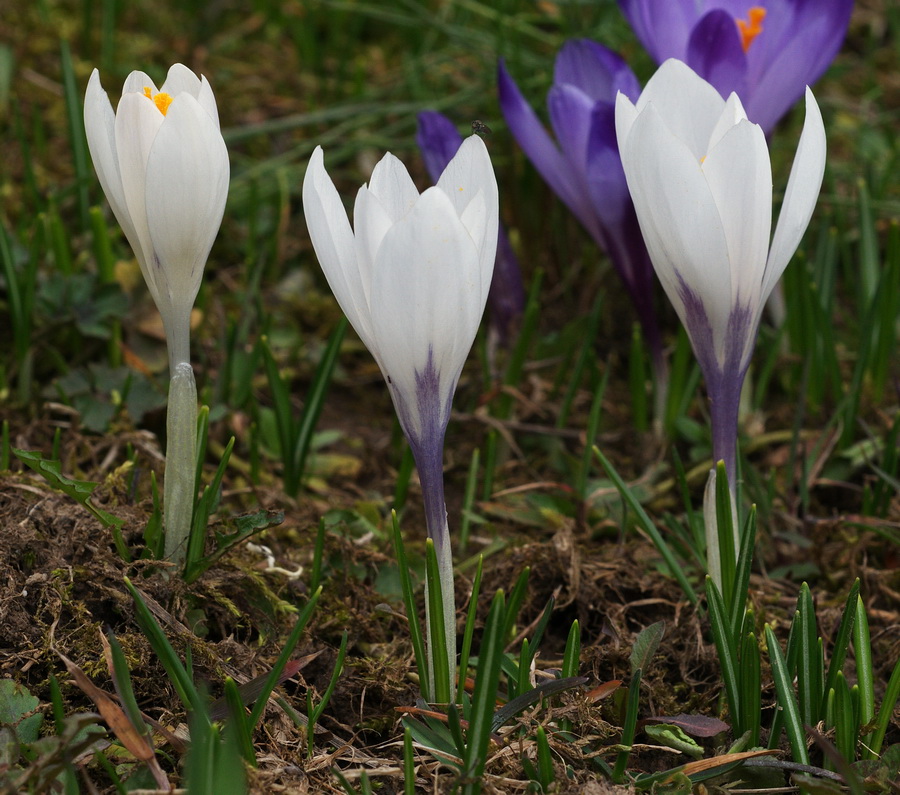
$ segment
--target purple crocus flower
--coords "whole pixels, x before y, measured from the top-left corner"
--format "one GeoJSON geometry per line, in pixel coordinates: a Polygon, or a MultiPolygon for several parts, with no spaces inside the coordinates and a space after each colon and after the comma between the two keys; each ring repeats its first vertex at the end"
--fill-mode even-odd
{"type": "MultiPolygon", "coordinates": [[[[497,253],[488,299],[490,331],[501,345],[508,348],[512,343],[515,328],[524,311],[525,303],[525,294],[520,267],[506,232],[501,226],[499,230],[497,253]]],[[[433,182],[437,182],[447,165],[457,152],[464,140],[451,120],[439,112],[427,110],[418,113],[417,143],[423,156],[427,171],[433,182]]]]}
{"type": "Polygon", "coordinates": [[[727,98],[733,92],[739,96],[750,120],[760,125],[767,136],[784,115],[803,95],[805,87],[814,83],[826,70],[843,42],[853,7],[853,0],[759,0],[752,4],[746,0],[619,0],[620,7],[643,45],[659,65],[670,57],[683,61],[727,98]]]}
{"type": "Polygon", "coordinates": [[[606,251],[634,303],[651,354],[660,397],[666,380],[661,340],[652,298],[654,280],[653,268],[645,247],[620,161],[615,126],[615,97],[620,92],[635,102],[641,91],[640,84],[628,65],[616,54],[594,41],[579,39],[567,42],[557,56],[554,69],[554,83],[548,95],[548,110],[556,142],[548,133],[507,71],[502,59],[498,67],[498,84],[501,109],[513,135],[543,178],[578,219],[599,247],[606,251]]]}

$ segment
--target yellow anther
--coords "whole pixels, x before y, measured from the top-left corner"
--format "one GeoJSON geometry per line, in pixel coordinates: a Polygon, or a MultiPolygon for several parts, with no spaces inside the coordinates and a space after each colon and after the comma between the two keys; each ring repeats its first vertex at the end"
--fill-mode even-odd
{"type": "Polygon", "coordinates": [[[153,93],[151,87],[144,87],[143,91],[145,96],[151,99],[164,117],[167,113],[169,107],[173,100],[173,97],[167,93],[161,92],[153,93]]]}
{"type": "Polygon", "coordinates": [[[766,9],[760,6],[753,6],[748,11],[747,20],[741,19],[735,19],[739,30],[743,51],[747,52],[754,39],[763,32],[762,22],[766,15],[766,9]]]}

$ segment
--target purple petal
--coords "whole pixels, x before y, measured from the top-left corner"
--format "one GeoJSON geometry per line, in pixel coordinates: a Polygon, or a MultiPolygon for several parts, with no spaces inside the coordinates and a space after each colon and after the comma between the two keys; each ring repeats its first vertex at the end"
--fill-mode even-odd
{"type": "Polygon", "coordinates": [[[808,0],[797,0],[788,26],[780,31],[765,27],[774,13],[768,14],[764,23],[764,31],[749,48],[748,58],[751,89],[744,104],[749,118],[762,126],[768,134],[785,113],[802,97],[805,87],[812,84],[822,76],[842,45],[852,10],[852,3],[848,0],[831,0],[815,2],[808,0]]]}
{"type": "Polygon", "coordinates": [[[676,58],[683,61],[686,56],[686,46],[691,30],[696,22],[696,3],[692,0],[619,0],[620,8],[634,30],[638,38],[656,62],[660,64],[669,58],[676,58]]]}
{"type": "Polygon", "coordinates": [[[611,103],[598,103],[592,111],[587,150],[587,180],[593,205],[605,227],[611,227],[621,223],[626,207],[633,206],[619,154],[615,123],[615,106],[611,103]]]}
{"type": "Polygon", "coordinates": [[[635,102],[640,94],[640,84],[630,68],[620,56],[596,42],[586,39],[575,39],[566,43],[557,56],[554,69],[554,84],[569,84],[578,88],[593,101],[614,102],[616,94],[620,91],[635,102]]]}
{"type": "Polygon", "coordinates": [[[743,98],[746,89],[747,57],[742,46],[740,34],[734,18],[725,11],[718,9],[705,14],[690,34],[687,49],[687,63],[691,68],[715,87],[722,97],[726,99],[733,91],[743,98]]]}
{"type": "Polygon", "coordinates": [[[557,141],[566,158],[579,173],[583,174],[587,163],[588,141],[594,104],[588,96],[574,85],[562,84],[555,84],[550,90],[547,101],[549,116],[557,141]]]}
{"type": "Polygon", "coordinates": [[[524,312],[526,299],[520,266],[504,228],[501,226],[498,236],[497,255],[487,302],[488,306],[490,324],[496,330],[499,343],[508,348],[514,340],[515,325],[524,312]]]}
{"type": "Polygon", "coordinates": [[[418,126],[416,139],[432,182],[436,183],[446,167],[461,145],[463,140],[456,127],[451,120],[439,112],[426,110],[419,113],[417,118],[418,126]]]}
{"type": "Polygon", "coordinates": [[[498,64],[498,88],[501,110],[513,135],[537,170],[552,189],[589,230],[593,225],[590,200],[581,186],[582,181],[569,161],[560,151],[506,70],[502,59],[498,64]]]}

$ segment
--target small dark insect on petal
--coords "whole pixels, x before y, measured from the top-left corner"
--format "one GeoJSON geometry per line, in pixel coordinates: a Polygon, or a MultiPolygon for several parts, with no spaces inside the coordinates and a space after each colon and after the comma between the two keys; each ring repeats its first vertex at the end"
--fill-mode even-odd
{"type": "Polygon", "coordinates": [[[392,380],[389,374],[388,376],[387,374],[386,379],[388,384],[392,384],[392,380]]]}
{"type": "Polygon", "coordinates": [[[474,120],[472,123],[472,132],[475,134],[484,135],[488,135],[492,134],[491,129],[483,122],[479,120],[474,120]]]}

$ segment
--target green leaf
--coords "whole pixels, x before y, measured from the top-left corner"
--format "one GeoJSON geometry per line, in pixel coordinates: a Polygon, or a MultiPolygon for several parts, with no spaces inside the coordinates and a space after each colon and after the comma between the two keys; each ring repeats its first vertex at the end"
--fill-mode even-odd
{"type": "Polygon", "coordinates": [[[634,644],[629,660],[632,676],[639,669],[644,671],[648,669],[653,658],[665,633],[665,621],[659,621],[641,630],[635,639],[634,644]]]}
{"type": "Polygon", "coordinates": [[[672,724],[649,724],[644,727],[644,731],[654,742],[677,750],[694,758],[700,758],[703,754],[703,748],[679,727],[672,724]]]}
{"type": "Polygon", "coordinates": [[[2,679],[0,683],[0,725],[12,728],[19,742],[24,743],[34,743],[38,738],[43,719],[42,713],[36,711],[40,704],[40,700],[34,696],[25,688],[10,679],[2,679]]]}
{"type": "Polygon", "coordinates": [[[60,460],[44,459],[41,453],[13,448],[13,452],[22,462],[42,476],[53,488],[69,496],[78,502],[105,526],[112,529],[113,537],[118,553],[126,562],[130,562],[131,558],[121,534],[125,521],[93,505],[90,498],[99,483],[91,481],[78,481],[62,475],[60,460]]]}

